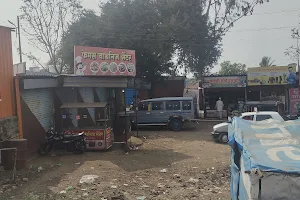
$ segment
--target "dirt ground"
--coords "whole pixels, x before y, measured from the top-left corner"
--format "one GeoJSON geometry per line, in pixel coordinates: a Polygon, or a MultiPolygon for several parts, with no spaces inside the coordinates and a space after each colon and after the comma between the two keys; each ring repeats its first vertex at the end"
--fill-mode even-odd
{"type": "Polygon", "coordinates": [[[22,200],[45,199],[70,199],[74,200],[78,199],[121,200],[141,200],[145,199],[162,200],[166,200],[179,199],[177,200],[208,199],[214,200],[221,199],[230,199],[229,191],[230,169],[229,171],[230,150],[229,146],[216,143],[211,139],[210,134],[213,123],[202,122],[199,124],[194,124],[189,126],[186,130],[179,132],[175,132],[164,130],[158,128],[139,131],[140,136],[145,142],[139,149],[126,154],[120,148],[115,148],[105,152],[87,152],[82,155],[74,155],[70,153],[65,153],[34,158],[29,163],[29,169],[25,171],[18,171],[17,180],[13,185],[9,180],[11,173],[0,170],[0,199],[18,199],[22,200]],[[92,184],[80,184],[79,182],[83,175],[94,175],[98,176],[92,184]]]}

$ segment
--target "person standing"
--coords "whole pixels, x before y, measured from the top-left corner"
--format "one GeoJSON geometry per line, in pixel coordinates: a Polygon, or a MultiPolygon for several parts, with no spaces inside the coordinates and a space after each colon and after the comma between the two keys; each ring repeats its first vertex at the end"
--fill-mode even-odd
{"type": "Polygon", "coordinates": [[[219,118],[222,119],[223,107],[224,107],[223,100],[222,102],[221,97],[219,97],[219,99],[216,103],[216,107],[215,105],[219,118]]]}

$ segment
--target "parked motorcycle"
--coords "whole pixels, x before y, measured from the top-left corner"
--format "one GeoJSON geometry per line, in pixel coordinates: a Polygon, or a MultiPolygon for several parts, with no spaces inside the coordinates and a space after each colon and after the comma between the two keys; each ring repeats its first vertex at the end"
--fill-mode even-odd
{"type": "Polygon", "coordinates": [[[285,115],[283,118],[286,120],[284,121],[291,120],[295,120],[300,119],[300,107],[297,112],[297,115],[285,115]]]}
{"type": "Polygon", "coordinates": [[[291,120],[295,120],[299,119],[299,116],[292,115],[294,116],[290,115],[285,115],[287,116],[283,116],[283,119],[286,121],[291,120]]]}
{"type": "Polygon", "coordinates": [[[40,147],[38,151],[38,154],[42,156],[47,155],[53,148],[56,149],[64,150],[75,153],[76,154],[81,154],[85,152],[86,150],[86,143],[84,139],[85,136],[84,133],[80,133],[76,135],[66,135],[62,133],[58,133],[54,131],[53,127],[52,127],[47,131],[46,136],[46,140],[40,147]]]}

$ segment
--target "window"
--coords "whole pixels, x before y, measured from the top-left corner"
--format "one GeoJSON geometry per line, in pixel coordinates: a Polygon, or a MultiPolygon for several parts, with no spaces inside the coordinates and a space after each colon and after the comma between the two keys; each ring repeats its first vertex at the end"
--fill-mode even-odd
{"type": "Polygon", "coordinates": [[[254,115],[251,115],[247,116],[243,116],[242,119],[252,121],[254,117],[254,115]]]}
{"type": "Polygon", "coordinates": [[[143,111],[148,111],[149,109],[147,108],[151,105],[150,104],[149,102],[142,102],[138,104],[138,110],[143,111]]]}
{"type": "Polygon", "coordinates": [[[256,121],[261,121],[269,119],[272,119],[272,116],[270,115],[257,115],[256,117],[256,121]]]}
{"type": "Polygon", "coordinates": [[[180,101],[168,101],[170,102],[166,102],[166,110],[180,110],[180,101]]]}
{"type": "Polygon", "coordinates": [[[182,109],[185,110],[191,110],[191,102],[189,101],[183,101],[182,104],[182,109]]]}
{"type": "Polygon", "coordinates": [[[152,109],[153,111],[158,110],[164,110],[163,103],[164,102],[152,102],[152,109]]]}

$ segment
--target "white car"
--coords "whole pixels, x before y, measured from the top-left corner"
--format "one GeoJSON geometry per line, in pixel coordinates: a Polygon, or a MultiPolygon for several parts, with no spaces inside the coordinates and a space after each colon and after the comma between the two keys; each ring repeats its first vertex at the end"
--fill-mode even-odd
{"type": "MultiPolygon", "coordinates": [[[[241,113],[243,114],[239,117],[245,120],[249,120],[254,122],[261,121],[269,119],[272,119],[283,122],[284,120],[279,114],[279,113],[272,111],[263,111],[259,112],[251,112],[241,113]]],[[[216,125],[213,127],[213,132],[211,133],[214,140],[215,140],[222,143],[227,143],[228,141],[228,122],[224,122],[216,125]]]]}

